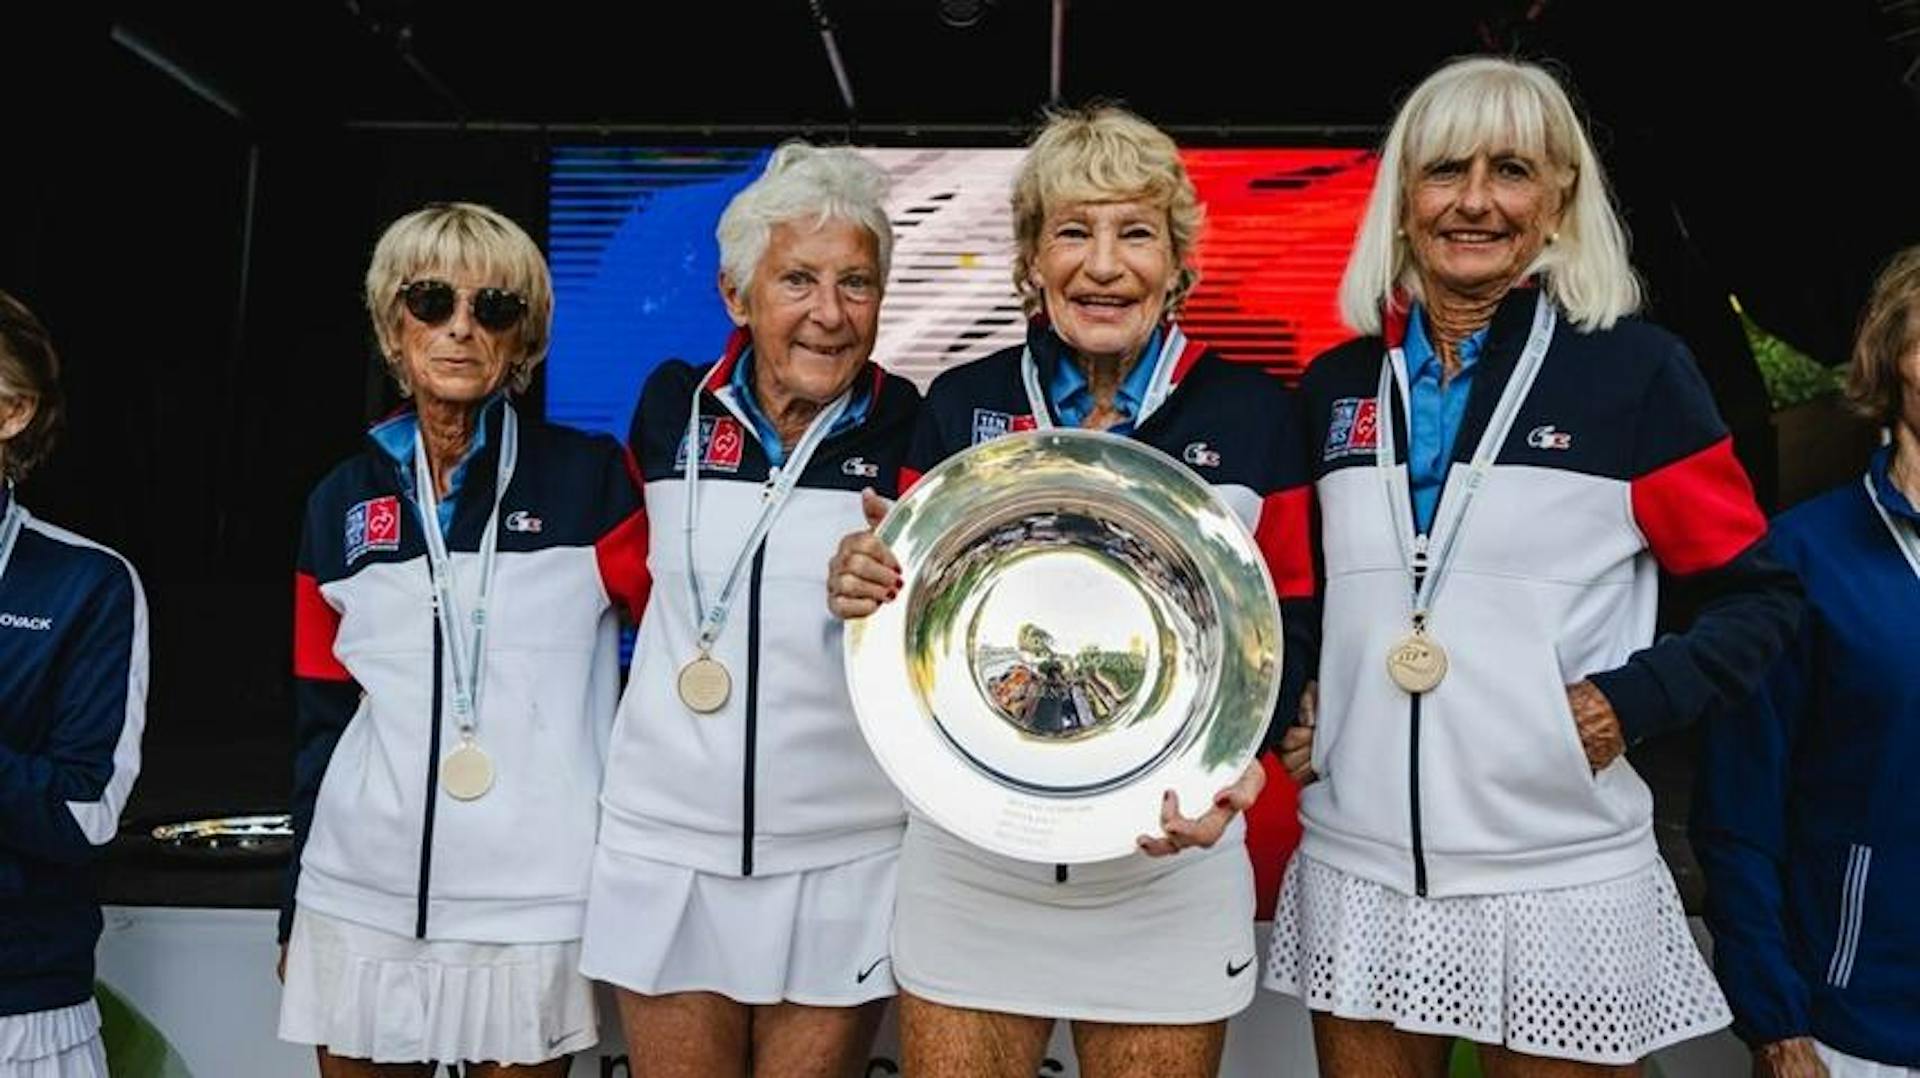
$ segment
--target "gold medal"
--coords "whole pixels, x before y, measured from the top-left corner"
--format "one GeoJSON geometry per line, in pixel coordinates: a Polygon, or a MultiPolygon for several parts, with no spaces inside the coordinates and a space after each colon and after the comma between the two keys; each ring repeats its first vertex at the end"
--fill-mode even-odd
{"type": "Polygon", "coordinates": [[[1413,631],[1399,640],[1390,650],[1387,657],[1387,669],[1392,682],[1410,694],[1421,694],[1431,691],[1444,679],[1448,668],[1448,660],[1444,648],[1425,631],[1424,626],[1416,625],[1413,631]]]}
{"type": "Polygon", "coordinates": [[[731,678],[725,666],[708,655],[702,654],[681,668],[677,681],[678,694],[689,709],[700,714],[711,714],[722,708],[730,696],[731,678]]]}
{"type": "Polygon", "coordinates": [[[442,759],[440,770],[441,787],[452,797],[462,801],[472,801],[486,794],[494,783],[494,769],[489,757],[470,738],[463,738],[461,745],[442,759]]]}

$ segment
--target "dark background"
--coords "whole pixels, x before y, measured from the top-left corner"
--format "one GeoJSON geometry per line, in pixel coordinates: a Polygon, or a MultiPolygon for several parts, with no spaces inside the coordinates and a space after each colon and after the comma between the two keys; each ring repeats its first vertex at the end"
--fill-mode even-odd
{"type": "MultiPolygon", "coordinates": [[[[153,668],[146,772],[128,816],[282,807],[288,781],[290,575],[304,493],[394,399],[374,361],[358,289],[373,242],[387,221],[433,198],[489,202],[544,237],[547,146],[558,142],[758,143],[793,135],[884,144],[1019,144],[1051,92],[1054,5],[1046,0],[740,0],[687,4],[493,6],[436,0],[79,4],[0,17],[0,282],[46,320],[65,359],[71,423],[56,457],[22,491],[37,513],[122,550],[143,573],[151,605],[153,668]],[[847,72],[854,108],[838,88],[820,30],[823,15],[847,72]]],[[[1755,321],[1820,359],[1840,362],[1873,271],[1893,250],[1920,239],[1915,73],[1920,61],[1920,5],[1894,0],[1742,7],[1635,0],[1302,5],[1078,0],[1065,4],[1059,85],[1065,101],[1118,98],[1195,146],[1375,139],[1400,98],[1446,57],[1487,50],[1552,61],[1575,86],[1620,197],[1653,298],[1651,315],[1690,340],[1764,496],[1772,500],[1779,468],[1767,400],[1725,296],[1736,292],[1755,321]]],[[[1684,787],[1684,768],[1654,760],[1646,766],[1672,791],[1684,787]]]]}

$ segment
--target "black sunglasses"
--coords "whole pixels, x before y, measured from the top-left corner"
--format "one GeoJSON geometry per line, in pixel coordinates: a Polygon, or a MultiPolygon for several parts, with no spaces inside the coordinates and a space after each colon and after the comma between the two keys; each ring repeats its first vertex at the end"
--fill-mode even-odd
{"type": "MultiPolygon", "coordinates": [[[[457,290],[449,282],[433,279],[410,281],[401,287],[399,295],[407,310],[419,321],[429,326],[439,326],[451,318],[455,312],[458,299],[457,290]]],[[[528,306],[526,299],[518,293],[503,288],[485,287],[474,291],[470,303],[471,316],[480,326],[495,332],[506,330],[516,325],[525,314],[528,306]]]]}

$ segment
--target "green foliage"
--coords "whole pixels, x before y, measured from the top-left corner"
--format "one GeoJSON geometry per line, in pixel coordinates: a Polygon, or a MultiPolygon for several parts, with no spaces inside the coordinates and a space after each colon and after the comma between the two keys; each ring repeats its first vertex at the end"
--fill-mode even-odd
{"type": "Polygon", "coordinates": [[[96,982],[96,998],[102,1017],[102,1037],[110,1074],[118,1078],[192,1078],[191,1071],[159,1029],[129,1001],[102,982],[96,982]]]}
{"type": "Polygon", "coordinates": [[[1843,370],[1822,364],[1766,331],[1749,317],[1736,300],[1734,304],[1767,388],[1773,409],[1777,411],[1823,397],[1839,390],[1843,378],[1843,370]]]}

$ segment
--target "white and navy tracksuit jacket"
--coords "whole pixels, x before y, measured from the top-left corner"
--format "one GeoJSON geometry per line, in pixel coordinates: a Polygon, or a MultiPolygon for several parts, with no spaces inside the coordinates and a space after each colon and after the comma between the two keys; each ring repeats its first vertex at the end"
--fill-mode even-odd
{"type": "Polygon", "coordinates": [[[844,863],[898,846],[904,827],[904,805],[860,735],[845,684],[840,626],[826,610],[826,567],[842,536],[866,527],[860,504],[862,487],[894,498],[901,459],[920,402],[912,385],[871,365],[856,376],[852,407],[862,418],[824,439],[746,573],[712,653],[732,675],[731,693],[721,710],[704,716],[690,711],[676,693],[678,671],[696,655],[697,618],[689,591],[685,520],[685,432],[697,387],[702,409],[696,557],[705,600],[715,597],[761,509],[771,467],[750,414],[731,383],[748,338],[737,332],[718,362],[698,367],[673,359],[650,376],[634,414],[629,445],[643,472],[646,515],[653,537],[647,560],[651,583],[609,757],[600,841],[615,852],[732,877],[787,873],[844,863]]]}
{"type": "MultiPolygon", "coordinates": [[[[280,934],[290,930],[293,903],[391,933],[419,938],[503,943],[565,941],[581,935],[605,745],[618,690],[617,609],[636,609],[644,579],[645,526],[628,457],[613,439],[544,424],[522,409],[517,464],[503,502],[477,742],[495,764],[495,785],[476,801],[453,800],[438,784],[439,761],[456,743],[450,660],[434,613],[427,553],[413,499],[409,457],[383,446],[376,426],[366,449],[324,478],[309,498],[296,578],[294,649],[297,700],[294,817],[297,847],[280,934]]],[[[480,541],[493,506],[502,404],[498,399],[484,411],[484,443],[465,465],[447,539],[462,600],[469,611],[478,587],[480,541]]],[[[386,423],[413,422],[407,411],[386,423]]]]}
{"type": "MultiPolygon", "coordinates": [[[[1294,392],[1261,369],[1228,361],[1191,339],[1173,363],[1169,391],[1156,409],[1134,417],[1131,437],[1183,463],[1209,484],[1249,529],[1268,566],[1281,607],[1284,637],[1282,689],[1267,739],[1273,743],[1297,711],[1300,691],[1315,665],[1317,612],[1310,537],[1311,501],[1304,436],[1294,392]]],[[[930,388],[903,477],[903,489],[944,460],[974,444],[1037,425],[1021,373],[1022,347],[1012,347],[941,374],[930,388]]],[[[1053,385],[1056,367],[1069,361],[1062,341],[1039,319],[1027,331],[1041,387],[1053,385]]],[[[1253,812],[1291,811],[1292,786],[1275,764],[1267,768],[1272,782],[1253,812]]],[[[1068,871],[1062,866],[1053,870],[1064,881],[1068,871]]],[[[1125,859],[1147,863],[1144,854],[1125,859]]]]}
{"type": "MultiPolygon", "coordinates": [[[[71,1006],[93,998],[95,946],[102,927],[90,862],[117,833],[119,815],[138,773],[148,677],[147,611],[139,577],[126,561],[110,550],[27,516],[0,584],[0,1017],[71,1006]]],[[[0,483],[0,515],[12,494],[0,483]]]]}
{"type": "MultiPolygon", "coordinates": [[[[1602,881],[1641,869],[1656,859],[1650,790],[1623,757],[1592,774],[1572,720],[1564,686],[1588,677],[1612,703],[1630,745],[1744,698],[1779,652],[1800,609],[1797,582],[1766,552],[1767,527],[1709,393],[1681,342],[1657,327],[1629,318],[1602,332],[1584,333],[1561,318],[1540,373],[1486,479],[1429,624],[1451,663],[1441,685],[1416,699],[1389,680],[1385,660],[1391,645],[1409,630],[1409,584],[1394,519],[1377,472],[1378,423],[1392,422],[1406,446],[1405,405],[1395,396],[1390,416],[1374,414],[1385,341],[1375,336],[1341,345],[1312,363],[1302,385],[1314,446],[1326,585],[1314,767],[1322,779],[1302,792],[1303,854],[1404,893],[1440,897],[1544,889],[1602,881]],[[1702,602],[1689,631],[1653,639],[1661,570],[1702,602]]],[[[1495,314],[1454,451],[1442,518],[1528,336],[1537,292],[1516,288],[1495,314]]]]}

